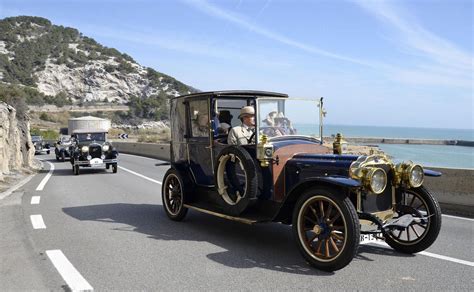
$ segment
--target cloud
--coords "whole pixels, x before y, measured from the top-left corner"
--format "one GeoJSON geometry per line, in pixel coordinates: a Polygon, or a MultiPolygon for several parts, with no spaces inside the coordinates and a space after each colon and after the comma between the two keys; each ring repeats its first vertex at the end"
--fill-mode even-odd
{"type": "Polygon", "coordinates": [[[309,45],[287,37],[281,34],[277,33],[255,24],[241,16],[230,12],[211,4],[204,0],[183,0],[181,1],[209,15],[225,20],[264,37],[306,52],[344,61],[374,68],[382,66],[381,64],[351,57],[335,53],[313,46],[309,45]]]}
{"type": "Polygon", "coordinates": [[[397,7],[386,2],[380,1],[358,1],[354,2],[377,19],[394,29],[396,36],[395,43],[399,45],[403,53],[411,54],[417,58],[419,64],[412,68],[401,68],[394,71],[397,76],[401,76],[401,80],[405,80],[414,83],[418,81],[425,84],[430,83],[457,86],[466,86],[472,88],[473,76],[472,74],[474,58],[470,54],[449,41],[440,37],[423,27],[416,18],[402,10],[402,7],[397,7]]]}
{"type": "Polygon", "coordinates": [[[164,31],[153,30],[153,32],[146,32],[127,29],[114,29],[89,25],[81,27],[95,36],[124,41],[142,45],[159,47],[167,50],[181,52],[186,54],[195,55],[220,59],[237,60],[242,63],[255,67],[277,68],[281,69],[293,66],[280,60],[275,61],[268,57],[268,54],[260,54],[257,52],[243,52],[240,48],[239,50],[225,47],[221,44],[218,45],[213,42],[206,41],[201,38],[197,39],[190,36],[176,33],[170,34],[164,31]]]}

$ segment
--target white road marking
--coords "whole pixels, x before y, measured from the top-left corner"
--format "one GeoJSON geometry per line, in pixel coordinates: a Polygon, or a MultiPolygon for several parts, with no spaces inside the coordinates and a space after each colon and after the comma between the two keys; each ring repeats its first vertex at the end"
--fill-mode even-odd
{"type": "Polygon", "coordinates": [[[46,229],[46,227],[42,217],[42,215],[30,215],[30,219],[33,227],[35,229],[46,229]]]}
{"type": "Polygon", "coordinates": [[[35,204],[39,204],[40,202],[40,196],[32,196],[31,200],[31,204],[33,205],[35,204]]]}
{"type": "Polygon", "coordinates": [[[457,263],[469,266],[474,267],[474,262],[458,259],[446,256],[436,254],[424,251],[417,253],[420,254],[431,257],[440,259],[457,263]]]}
{"type": "Polygon", "coordinates": [[[463,220],[470,221],[474,222],[474,219],[473,218],[459,217],[460,216],[446,215],[444,214],[441,216],[445,217],[450,218],[463,220]]]}
{"type": "Polygon", "coordinates": [[[45,176],[36,189],[36,191],[42,191],[44,188],[46,184],[52,175],[53,172],[55,168],[53,164],[49,162],[46,162],[50,165],[50,169],[47,175],[45,176]]]}
{"type": "Polygon", "coordinates": [[[133,171],[121,166],[118,166],[118,168],[119,168],[130,173],[145,179],[157,184],[162,184],[162,182],[158,181],[143,175],[134,171],[133,171]]]}
{"type": "Polygon", "coordinates": [[[61,276],[72,291],[93,291],[92,287],[70,262],[62,252],[61,250],[49,250],[45,252],[61,276]]]}
{"type": "MultiPolygon", "coordinates": [[[[149,160],[152,160],[156,162],[158,161],[162,161],[162,160],[157,159],[143,156],[130,154],[122,153],[118,154],[120,155],[129,156],[137,157],[149,160]]],[[[167,162],[165,161],[163,161],[163,162],[167,162]]]]}
{"type": "MultiPolygon", "coordinates": [[[[455,258],[447,256],[437,254],[425,251],[424,251],[417,253],[417,254],[426,256],[439,259],[448,261],[473,267],[474,267],[474,262],[472,262],[455,258]]],[[[370,240],[372,241],[366,241],[359,243],[363,245],[366,244],[374,244],[385,247],[392,249],[391,248],[387,243],[380,241],[370,240]]]]}
{"type": "Polygon", "coordinates": [[[17,184],[6,191],[2,193],[0,193],[0,200],[1,200],[7,197],[20,188],[31,180],[34,176],[35,175],[30,175],[18,183],[17,184]]]}

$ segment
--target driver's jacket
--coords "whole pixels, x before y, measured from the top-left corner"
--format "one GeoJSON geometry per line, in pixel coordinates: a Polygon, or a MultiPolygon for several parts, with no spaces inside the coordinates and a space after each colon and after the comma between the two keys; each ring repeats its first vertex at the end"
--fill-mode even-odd
{"type": "Polygon", "coordinates": [[[248,141],[251,137],[255,130],[255,128],[251,128],[243,124],[241,126],[237,126],[232,128],[229,133],[227,141],[228,141],[228,144],[235,145],[245,145],[249,144],[254,143],[255,139],[255,134],[252,138],[252,141],[248,141]]]}

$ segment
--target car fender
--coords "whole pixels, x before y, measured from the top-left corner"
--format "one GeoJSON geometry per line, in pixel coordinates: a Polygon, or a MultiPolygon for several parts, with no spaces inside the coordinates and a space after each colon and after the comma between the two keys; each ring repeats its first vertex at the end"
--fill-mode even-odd
{"type": "Polygon", "coordinates": [[[289,190],[281,207],[274,219],[276,221],[290,224],[293,210],[294,206],[300,195],[302,191],[314,186],[322,186],[331,187],[341,191],[339,192],[344,195],[348,195],[350,189],[357,188],[361,187],[362,185],[359,181],[345,176],[331,175],[333,176],[325,176],[309,177],[302,180],[296,184],[289,190]]]}

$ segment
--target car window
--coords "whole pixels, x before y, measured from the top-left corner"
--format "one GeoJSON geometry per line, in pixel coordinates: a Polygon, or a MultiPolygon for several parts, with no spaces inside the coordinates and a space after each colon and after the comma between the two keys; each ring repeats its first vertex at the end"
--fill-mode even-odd
{"type": "Polygon", "coordinates": [[[189,109],[190,119],[191,131],[192,137],[209,137],[209,125],[208,104],[207,100],[197,100],[189,102],[189,109]]]}
{"type": "Polygon", "coordinates": [[[242,107],[249,105],[247,99],[216,99],[216,105],[218,116],[219,123],[224,123],[228,124],[232,127],[238,126],[242,123],[238,118],[242,107]]]}

